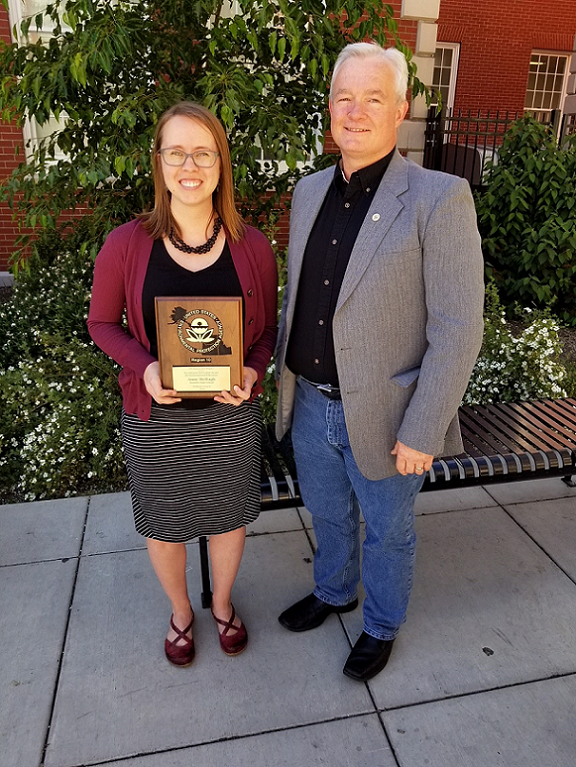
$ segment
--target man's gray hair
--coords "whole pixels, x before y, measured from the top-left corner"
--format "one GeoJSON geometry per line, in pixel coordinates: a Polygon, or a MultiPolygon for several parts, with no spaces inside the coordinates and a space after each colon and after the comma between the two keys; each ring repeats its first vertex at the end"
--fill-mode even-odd
{"type": "Polygon", "coordinates": [[[347,45],[340,53],[336,61],[332,75],[330,91],[330,97],[332,101],[333,86],[338,72],[343,63],[351,58],[379,60],[388,65],[392,71],[394,82],[394,88],[399,105],[406,100],[406,93],[408,86],[408,68],[405,55],[395,48],[384,49],[378,43],[355,43],[347,45]]]}

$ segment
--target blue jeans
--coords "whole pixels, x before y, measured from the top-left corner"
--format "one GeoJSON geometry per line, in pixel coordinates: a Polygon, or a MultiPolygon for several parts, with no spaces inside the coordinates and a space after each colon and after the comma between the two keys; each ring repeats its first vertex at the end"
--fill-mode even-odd
{"type": "Polygon", "coordinates": [[[314,560],[315,596],[331,605],[342,606],[354,600],[360,576],[359,506],[366,523],[366,534],[362,550],[362,576],[366,597],[363,605],[364,631],[375,638],[389,640],[394,638],[405,618],[412,582],[415,553],[414,502],[424,480],[424,476],[396,474],[392,477],[376,481],[367,479],[358,469],[350,447],[341,400],[330,400],[302,379],[298,378],[292,426],[292,437],[301,493],[305,504],[312,515],[317,545],[314,560]]]}

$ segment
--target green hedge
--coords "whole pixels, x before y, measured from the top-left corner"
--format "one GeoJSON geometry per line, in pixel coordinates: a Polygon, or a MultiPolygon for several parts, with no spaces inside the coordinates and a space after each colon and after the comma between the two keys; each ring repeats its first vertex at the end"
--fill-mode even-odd
{"type": "Polygon", "coordinates": [[[118,425],[121,406],[117,366],[91,344],[86,327],[93,265],[90,257],[77,251],[59,253],[61,242],[54,241],[50,248],[40,246],[26,270],[21,271],[10,299],[0,305],[0,334],[3,339],[2,362],[0,373],[0,409],[3,415],[3,427],[0,436],[0,496],[4,500],[27,500],[73,495],[87,490],[103,492],[125,486],[118,425]]]}
{"type": "Polygon", "coordinates": [[[563,147],[558,147],[555,134],[547,127],[527,116],[513,123],[499,149],[498,162],[491,170],[486,191],[477,198],[477,209],[488,273],[495,278],[504,305],[510,306],[515,302],[543,309],[550,308],[565,322],[576,323],[576,135],[567,141],[563,147]]]}

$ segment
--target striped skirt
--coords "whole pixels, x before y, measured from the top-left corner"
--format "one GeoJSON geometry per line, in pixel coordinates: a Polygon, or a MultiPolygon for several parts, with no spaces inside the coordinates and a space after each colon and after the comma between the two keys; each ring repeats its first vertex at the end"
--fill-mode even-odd
{"type": "Polygon", "coordinates": [[[146,537],[172,543],[185,542],[199,536],[220,534],[240,528],[255,520],[260,512],[260,465],[261,413],[259,401],[235,406],[217,404],[204,409],[152,407],[150,421],[141,421],[136,415],[122,414],[122,439],[137,532],[146,537]]]}

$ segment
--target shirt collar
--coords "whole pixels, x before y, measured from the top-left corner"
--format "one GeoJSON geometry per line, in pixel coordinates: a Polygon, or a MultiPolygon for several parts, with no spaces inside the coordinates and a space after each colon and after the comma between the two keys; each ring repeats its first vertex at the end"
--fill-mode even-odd
{"type": "Polygon", "coordinates": [[[349,183],[345,177],[341,165],[341,156],[335,167],[334,179],[337,189],[344,194],[349,184],[353,186],[359,186],[365,194],[370,194],[378,187],[390,163],[395,151],[395,147],[389,154],[372,164],[352,173],[349,183]]]}

